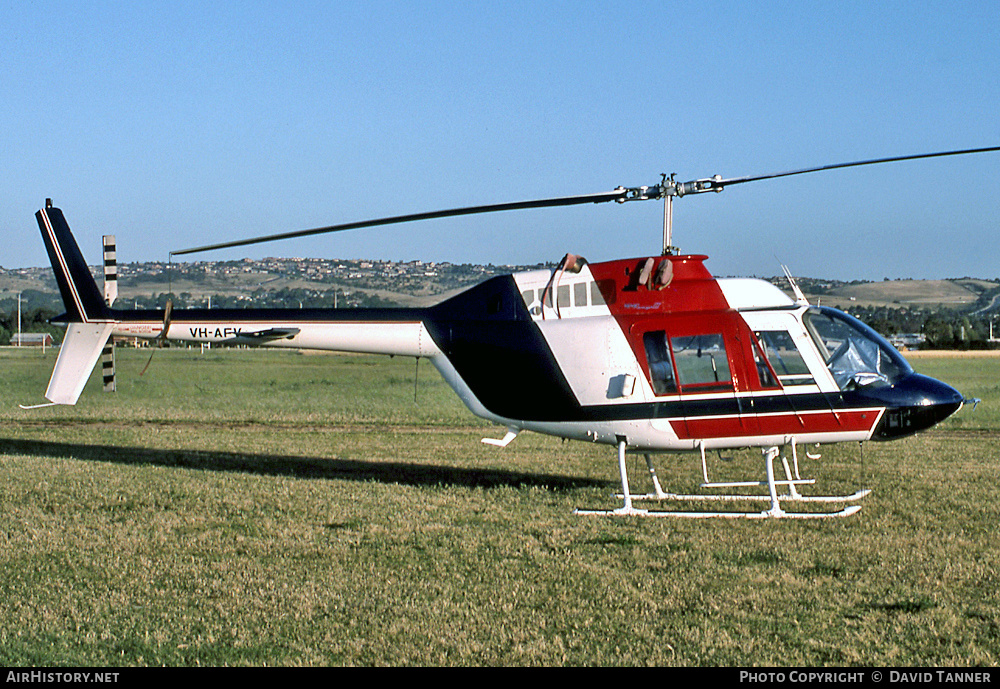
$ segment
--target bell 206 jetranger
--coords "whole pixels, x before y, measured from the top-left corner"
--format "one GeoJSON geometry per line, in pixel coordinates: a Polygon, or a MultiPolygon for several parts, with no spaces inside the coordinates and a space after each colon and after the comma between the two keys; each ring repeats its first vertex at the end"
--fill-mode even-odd
{"type": "Polygon", "coordinates": [[[66,335],[45,396],[53,404],[75,404],[108,340],[123,338],[373,353],[428,358],[473,413],[507,428],[504,439],[483,441],[503,447],[524,430],[617,447],[623,502],[618,509],[577,511],[586,514],[751,517],[824,517],[849,515],[861,508],[855,504],[838,511],[785,511],[781,502],[854,503],[869,491],[840,496],[804,495],[799,489],[813,481],[799,476],[799,447],[807,444],[893,440],[930,427],[956,412],[966,400],[950,386],[916,372],[884,338],[855,318],[832,308],[810,305],[789,276],[792,297],[763,279],[715,279],[704,266],[705,256],[680,254],[670,245],[672,197],[721,190],[725,185],[857,165],[998,150],[991,148],[864,161],[728,180],[716,177],[678,183],[666,176],[656,185],[586,195],[463,208],[338,225],[175,252],[184,253],[339,230],[485,212],[612,201],[665,200],[663,254],[592,263],[568,254],[555,268],[493,278],[428,308],[344,309],[202,309],[123,310],[112,307],[113,295],[98,288],[61,212],[49,202],[36,215],[66,309],[66,335]],[[673,494],[662,489],[650,458],[651,452],[699,452],[706,488],[727,490],[694,495],[673,494]],[[706,451],[762,447],[766,478],[759,481],[716,483],[708,479],[706,451]],[[636,501],[765,501],[763,511],[679,511],[636,507],[636,501]],[[654,491],[639,496],[630,492],[625,453],[644,454],[654,491]],[[749,486],[767,488],[766,494],[729,490],[749,486]]]}

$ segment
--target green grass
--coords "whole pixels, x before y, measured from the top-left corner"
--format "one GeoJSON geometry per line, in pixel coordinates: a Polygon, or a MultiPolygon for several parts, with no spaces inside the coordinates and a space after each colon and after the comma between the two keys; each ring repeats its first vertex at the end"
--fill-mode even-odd
{"type": "MultiPolygon", "coordinates": [[[[55,358],[7,350],[0,357],[5,402],[0,409],[0,662],[9,665],[756,665],[996,665],[1000,656],[998,432],[1000,360],[919,359],[915,366],[985,400],[974,413],[968,408],[928,433],[892,444],[824,446],[822,461],[802,461],[824,490],[874,488],[856,517],[818,522],[606,519],[574,516],[576,506],[613,506],[618,473],[613,449],[524,433],[503,450],[479,443],[504,431],[472,418],[426,362],[421,363],[414,402],[414,360],[247,351],[158,351],[142,377],[149,352],[120,351],[118,393],[102,394],[95,376],[77,406],[23,411],[16,404],[40,401],[55,358]]],[[[664,485],[693,491],[699,478],[695,455],[661,457],[658,466],[664,485]]],[[[747,451],[722,468],[757,476],[760,453],[747,451]]],[[[638,484],[642,460],[629,459],[638,484]]]]}

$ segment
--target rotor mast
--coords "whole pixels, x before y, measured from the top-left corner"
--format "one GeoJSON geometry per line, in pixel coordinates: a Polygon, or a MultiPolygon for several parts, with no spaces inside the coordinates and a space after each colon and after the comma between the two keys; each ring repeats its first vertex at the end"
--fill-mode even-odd
{"type": "Polygon", "coordinates": [[[677,247],[672,246],[672,196],[664,196],[663,224],[663,238],[661,255],[669,255],[677,252],[677,247]]]}
{"type": "Polygon", "coordinates": [[[678,253],[680,249],[672,244],[672,224],[673,198],[695,193],[701,193],[709,191],[721,192],[726,182],[721,176],[717,175],[713,177],[680,183],[676,182],[674,173],[669,178],[663,173],[659,184],[647,186],[628,188],[618,188],[623,193],[616,200],[620,203],[637,200],[648,200],[662,198],[664,202],[663,219],[663,234],[661,255],[672,255],[678,253]]]}

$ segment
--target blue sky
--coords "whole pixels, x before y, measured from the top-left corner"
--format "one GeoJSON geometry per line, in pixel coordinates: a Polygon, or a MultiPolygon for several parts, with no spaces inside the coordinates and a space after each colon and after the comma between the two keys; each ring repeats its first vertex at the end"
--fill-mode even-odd
{"type": "MultiPolygon", "coordinates": [[[[50,196],[64,210],[90,262],[98,263],[101,234],[116,234],[121,262],[166,259],[168,251],[229,239],[442,208],[590,193],[657,182],[662,172],[685,180],[717,174],[732,177],[877,157],[1000,145],[1000,2],[729,3],[458,2],[329,3],[183,2],[11,3],[0,14],[0,228],[6,238],[0,257],[3,268],[48,264],[32,213],[50,196]]],[[[743,185],[715,194],[683,198],[675,204],[674,240],[685,252],[710,254],[709,268],[718,275],[775,275],[785,262],[795,274],[842,279],[1000,277],[1000,153],[829,172],[743,185]]],[[[643,203],[522,211],[394,226],[191,256],[192,260],[286,255],[513,264],[555,261],[568,251],[595,261],[659,252],[662,205],[643,203]]]]}

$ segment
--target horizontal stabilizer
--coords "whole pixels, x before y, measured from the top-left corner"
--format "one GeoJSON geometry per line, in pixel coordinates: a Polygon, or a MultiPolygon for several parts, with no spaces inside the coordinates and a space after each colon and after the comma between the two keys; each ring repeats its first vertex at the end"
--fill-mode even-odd
{"type": "Polygon", "coordinates": [[[74,405],[79,397],[94,368],[113,329],[113,323],[70,323],[67,328],[67,332],[54,368],[45,397],[55,404],[74,405]]]}

